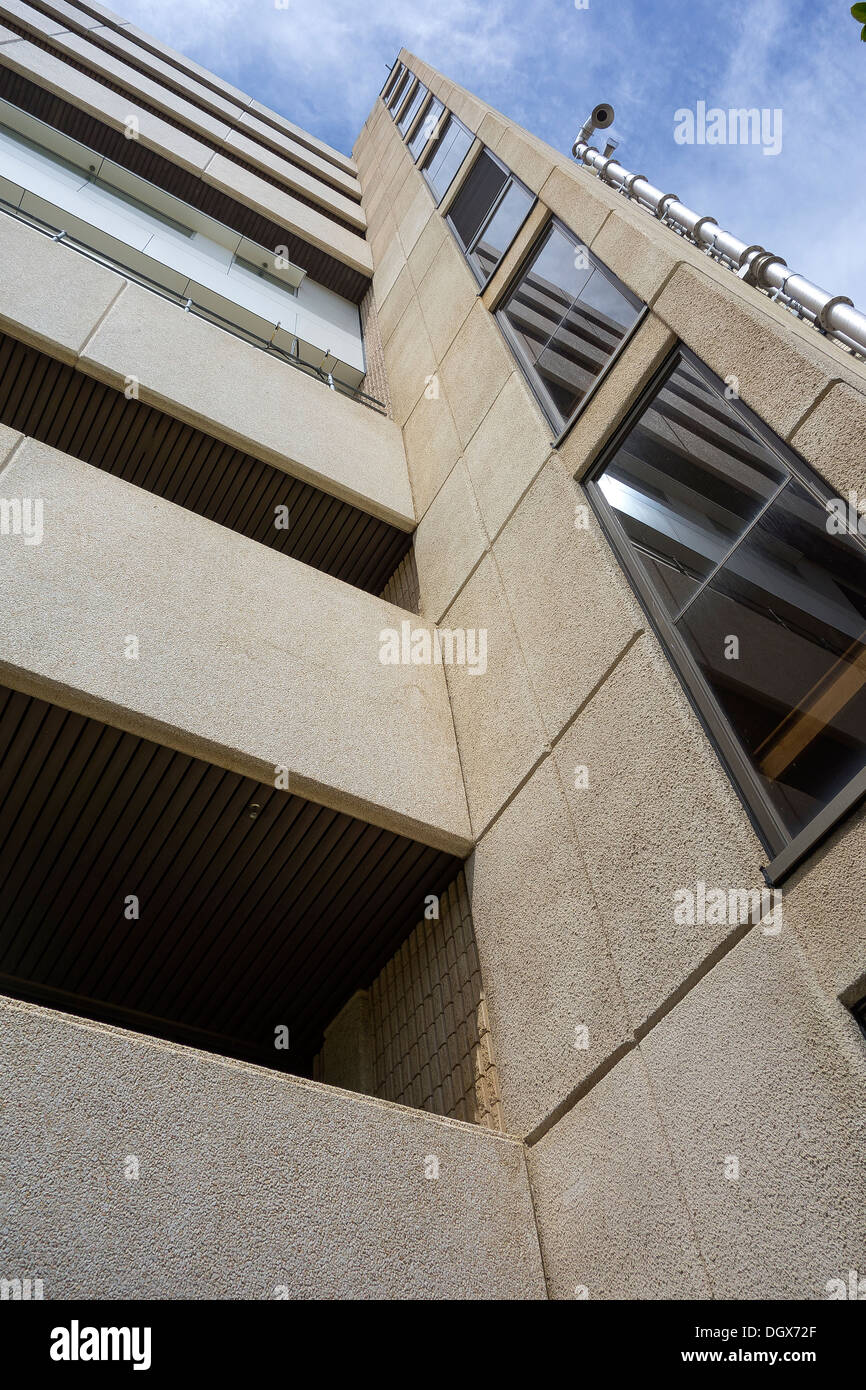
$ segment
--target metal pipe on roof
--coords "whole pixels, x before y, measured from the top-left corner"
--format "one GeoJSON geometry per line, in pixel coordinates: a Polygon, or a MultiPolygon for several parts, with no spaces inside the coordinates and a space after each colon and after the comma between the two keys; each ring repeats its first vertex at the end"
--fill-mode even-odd
{"type": "Polygon", "coordinates": [[[707,253],[728,262],[739,277],[785,301],[824,333],[836,339],[850,350],[866,356],[866,316],[845,296],[834,296],[799,274],[789,271],[785,261],[759,245],[747,244],[728,231],[719,227],[712,217],[702,216],[682,203],[676,194],[664,192],[649,182],[645,175],[632,173],[607,152],[603,154],[587,143],[595,130],[609,126],[613,119],[613,109],[608,102],[596,107],[582,127],[572,148],[574,160],[593,169],[598,177],[686,236],[707,253]]]}

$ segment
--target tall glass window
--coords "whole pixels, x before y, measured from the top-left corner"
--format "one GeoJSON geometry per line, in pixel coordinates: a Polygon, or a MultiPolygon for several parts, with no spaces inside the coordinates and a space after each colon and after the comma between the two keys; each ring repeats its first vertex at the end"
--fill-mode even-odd
{"type": "Polygon", "coordinates": [[[604,369],[614,358],[637,323],[643,304],[569,231],[555,220],[548,228],[496,315],[556,433],[563,431],[604,369]]]}
{"type": "Polygon", "coordinates": [[[683,682],[706,723],[769,851],[778,857],[769,875],[785,873],[866,789],[866,544],[859,528],[824,482],[738,403],[726,399],[724,387],[686,350],[680,348],[590,477],[587,491],[683,682]]]}
{"type": "Polygon", "coordinates": [[[427,87],[419,81],[411,98],[397,124],[400,132],[404,137],[411,127],[428,93],[427,87]]]}
{"type": "Polygon", "coordinates": [[[438,99],[433,97],[415,131],[408,142],[408,147],[413,159],[417,161],[434,132],[436,128],[444,110],[443,103],[438,99]]]}
{"type": "Polygon", "coordinates": [[[448,117],[447,122],[424,163],[422,173],[430,188],[437,203],[441,202],[470,149],[474,138],[467,128],[453,114],[448,117]]]}
{"type": "Polygon", "coordinates": [[[396,80],[388,98],[388,106],[393,118],[399,109],[407,93],[409,84],[413,79],[413,74],[405,67],[396,80]]]}
{"type": "Polygon", "coordinates": [[[469,171],[447,217],[468,262],[480,285],[486,284],[526,217],[535,200],[534,195],[485,147],[469,171]]]}
{"type": "Polygon", "coordinates": [[[391,69],[380,93],[381,98],[387,103],[393,93],[394,86],[399,77],[404,71],[404,65],[398,58],[391,69]]]}

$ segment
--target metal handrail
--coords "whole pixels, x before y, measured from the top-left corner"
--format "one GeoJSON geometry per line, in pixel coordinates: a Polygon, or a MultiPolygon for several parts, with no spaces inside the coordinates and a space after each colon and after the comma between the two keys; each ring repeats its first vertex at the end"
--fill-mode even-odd
{"type": "Polygon", "coordinates": [[[596,107],[581,129],[572,148],[572,156],[579,165],[588,167],[600,179],[712,258],[816,328],[822,335],[838,343],[854,356],[866,359],[866,314],[858,310],[848,297],[831,294],[800,275],[789,270],[784,259],[755,244],[748,244],[719,226],[712,216],[702,216],[682,203],[675,194],[666,193],[649,182],[645,175],[633,173],[612,157],[611,145],[602,153],[588,143],[596,129],[608,126],[613,119],[613,109],[608,102],[596,107]],[[603,112],[603,121],[596,119],[603,112]]]}
{"type": "MultiPolygon", "coordinates": [[[[51,240],[66,246],[94,262],[105,265],[184,310],[215,324],[240,339],[316,379],[333,391],[350,398],[382,415],[387,415],[387,408],[383,402],[356,387],[352,387],[336,379],[333,374],[301,358],[299,354],[299,339],[295,336],[293,346],[297,352],[291,353],[201,304],[197,304],[192,298],[171,290],[137,270],[106,254],[95,250],[71,235],[32,213],[26,212],[0,197],[0,210],[40,232],[51,240]]],[[[274,333],[280,328],[277,323],[274,333]]]]}

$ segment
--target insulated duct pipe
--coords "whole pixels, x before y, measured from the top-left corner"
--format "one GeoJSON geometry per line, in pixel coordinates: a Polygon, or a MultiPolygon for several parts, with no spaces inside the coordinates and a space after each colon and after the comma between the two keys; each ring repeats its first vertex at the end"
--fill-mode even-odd
{"type": "Polygon", "coordinates": [[[804,277],[789,271],[785,261],[758,245],[748,245],[718,225],[713,217],[700,215],[680,202],[676,194],[666,193],[650,183],[644,175],[631,173],[615,159],[602,154],[588,144],[594,129],[609,127],[613,119],[613,109],[608,103],[596,107],[582,128],[572,148],[572,154],[576,161],[592,168],[601,179],[686,236],[707,253],[728,262],[742,280],[772,293],[773,298],[782,298],[818,327],[850,350],[866,356],[866,316],[855,308],[846,296],[833,296],[804,277]],[[610,119],[596,119],[599,114],[610,119]]]}

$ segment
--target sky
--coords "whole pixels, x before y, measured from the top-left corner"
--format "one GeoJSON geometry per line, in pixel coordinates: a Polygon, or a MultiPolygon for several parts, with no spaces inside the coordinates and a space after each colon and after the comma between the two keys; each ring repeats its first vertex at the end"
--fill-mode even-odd
{"type": "Polygon", "coordinates": [[[737,5],[711,0],[350,0],[115,0],[118,13],[348,154],[401,45],[561,151],[568,151],[585,116],[599,101],[613,103],[620,161],[749,243],[757,243],[784,257],[790,267],[866,310],[866,150],[862,114],[866,72],[866,46],[847,0],[747,0],[737,5]],[[675,133],[689,133],[682,111],[694,112],[696,134],[700,102],[720,134],[720,121],[708,113],[747,107],[766,112],[763,143],[679,143],[675,133]]]}

